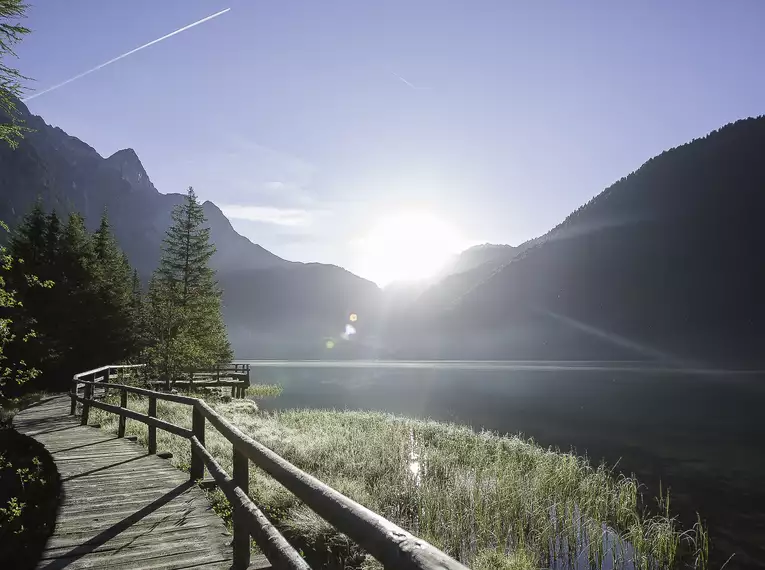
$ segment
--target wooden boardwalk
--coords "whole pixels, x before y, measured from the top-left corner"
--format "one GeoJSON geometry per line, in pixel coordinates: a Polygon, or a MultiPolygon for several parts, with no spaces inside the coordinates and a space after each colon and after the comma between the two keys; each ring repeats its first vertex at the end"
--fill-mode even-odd
{"type": "MultiPolygon", "coordinates": [[[[143,447],[126,439],[120,439],[97,428],[80,425],[79,419],[68,415],[70,402],[66,395],[47,400],[17,414],[13,421],[16,430],[41,442],[52,455],[61,477],[62,495],[54,531],[47,543],[38,568],[48,570],[94,568],[106,568],[118,570],[229,569],[232,564],[231,537],[222,521],[213,511],[203,492],[188,479],[188,475],[174,468],[168,461],[147,453],[143,447]]],[[[268,567],[260,556],[250,568],[268,567]]]]}

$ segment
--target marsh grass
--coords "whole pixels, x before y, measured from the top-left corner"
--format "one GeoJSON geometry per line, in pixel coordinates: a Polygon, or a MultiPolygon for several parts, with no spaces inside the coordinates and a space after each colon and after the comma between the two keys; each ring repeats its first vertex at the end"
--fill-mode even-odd
{"type": "MultiPolygon", "coordinates": [[[[604,465],[593,467],[586,458],[539,447],[533,441],[486,432],[476,433],[467,427],[370,412],[300,410],[266,413],[249,400],[218,400],[212,400],[211,406],[255,439],[334,488],[426,540],[474,569],[591,568],[658,569],[707,567],[708,539],[702,520],[684,532],[670,512],[670,494],[662,492],[650,514],[641,496],[641,487],[634,478],[618,475],[604,465]]],[[[290,539],[335,567],[379,568],[375,562],[261,470],[250,468],[250,496],[290,539]]],[[[158,449],[172,451],[174,465],[187,470],[191,459],[188,442],[158,430],[158,449]]],[[[230,474],[231,470],[231,444],[209,425],[205,440],[210,451],[230,474]]],[[[158,417],[190,428],[191,413],[188,406],[158,401],[158,417]]],[[[109,431],[117,430],[117,417],[94,409],[91,417],[109,431]]],[[[127,431],[146,443],[147,431],[144,425],[128,420],[127,431]]],[[[146,412],[146,400],[130,398],[129,408],[146,412]]],[[[213,497],[218,512],[226,517],[225,499],[213,497]]]]}

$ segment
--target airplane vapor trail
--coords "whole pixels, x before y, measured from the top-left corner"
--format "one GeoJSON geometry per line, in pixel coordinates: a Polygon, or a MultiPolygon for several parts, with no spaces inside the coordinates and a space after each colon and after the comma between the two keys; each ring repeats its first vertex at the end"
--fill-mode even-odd
{"type": "Polygon", "coordinates": [[[33,94],[23,99],[24,103],[71,83],[135,53],[171,37],[215,18],[229,11],[232,8],[227,8],[218,12],[192,23],[178,29],[159,38],[142,45],[92,68],[86,71],[72,77],[60,83],[33,94]]]}
{"type": "Polygon", "coordinates": [[[415,90],[419,90],[422,89],[418,87],[413,84],[400,75],[396,73],[393,71],[389,71],[393,76],[411,88],[415,90]]]}

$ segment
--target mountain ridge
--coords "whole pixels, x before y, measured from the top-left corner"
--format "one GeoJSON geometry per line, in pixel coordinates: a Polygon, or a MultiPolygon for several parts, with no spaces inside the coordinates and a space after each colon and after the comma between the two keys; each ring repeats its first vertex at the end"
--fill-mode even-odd
{"type": "MultiPolygon", "coordinates": [[[[20,220],[38,196],[45,208],[58,210],[61,215],[75,210],[83,214],[90,229],[94,229],[103,211],[108,211],[115,236],[145,282],[158,264],[162,239],[169,224],[172,208],[180,202],[183,195],[178,193],[163,194],[154,185],[135,151],[131,148],[121,149],[105,158],[88,144],[30,113],[27,107],[18,100],[18,115],[30,129],[15,150],[5,147],[0,148],[0,217],[12,226],[20,220]]],[[[279,330],[286,336],[301,337],[304,343],[296,352],[315,356],[325,349],[325,336],[342,332],[343,322],[349,316],[333,298],[338,295],[358,300],[359,308],[374,305],[362,300],[366,297],[374,298],[380,293],[376,285],[337,266],[321,264],[307,264],[285,260],[238,233],[220,208],[211,201],[204,201],[203,206],[217,251],[211,262],[218,273],[218,280],[224,292],[224,313],[230,328],[242,333],[232,336],[232,343],[239,354],[247,357],[268,355],[260,351],[263,345],[247,344],[250,329],[279,330]],[[287,287],[281,272],[275,277],[268,272],[284,269],[310,289],[312,280],[317,282],[312,297],[316,306],[309,306],[289,294],[306,296],[306,290],[287,287]],[[310,337],[302,333],[301,320],[312,322],[310,337]],[[303,313],[298,315],[290,307],[301,306],[303,313]],[[247,294],[233,294],[242,289],[243,280],[247,294]]]]}
{"type": "MultiPolygon", "coordinates": [[[[237,233],[222,211],[210,200],[203,204],[218,252],[213,260],[224,295],[225,316],[239,357],[305,358],[379,356],[403,358],[580,359],[660,359],[670,362],[765,362],[758,347],[765,341],[765,306],[758,297],[765,288],[765,267],[759,261],[765,238],[758,229],[765,198],[765,117],[742,119],[657,155],[601,192],[542,235],[517,246],[486,244],[465,250],[431,282],[389,288],[387,295],[377,285],[334,265],[286,261],[237,233]],[[340,338],[351,312],[359,316],[353,342],[327,344],[327,340],[340,338]]],[[[133,149],[121,149],[105,159],[93,147],[34,116],[21,103],[20,111],[32,130],[15,150],[0,148],[0,218],[12,223],[24,215],[36,195],[50,208],[81,211],[92,228],[105,208],[109,211],[116,237],[133,263],[146,277],[156,265],[170,212],[183,195],[159,193],[133,149]]]]}
{"type": "Polygon", "coordinates": [[[491,358],[660,358],[672,363],[693,362],[731,364],[764,362],[759,346],[765,338],[765,306],[760,299],[765,283],[765,268],[759,260],[765,239],[759,230],[765,197],[760,190],[765,184],[765,116],[740,120],[651,158],[632,173],[609,186],[545,234],[521,246],[521,251],[509,262],[454,300],[448,310],[434,317],[404,342],[412,348],[416,339],[438,330],[438,345],[413,348],[414,353],[491,358]]]}

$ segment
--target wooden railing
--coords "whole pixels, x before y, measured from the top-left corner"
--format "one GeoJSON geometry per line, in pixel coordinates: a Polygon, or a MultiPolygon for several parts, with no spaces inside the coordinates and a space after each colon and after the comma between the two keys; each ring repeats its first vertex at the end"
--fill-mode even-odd
{"type": "MultiPolygon", "coordinates": [[[[231,388],[231,398],[245,398],[247,388],[250,386],[250,364],[232,363],[230,364],[218,364],[212,367],[202,369],[198,368],[185,371],[186,379],[175,380],[170,384],[174,388],[191,390],[195,388],[231,388]]],[[[166,386],[166,382],[158,380],[148,382],[149,385],[160,387],[166,386]]]]}
{"type": "Polygon", "coordinates": [[[233,543],[234,569],[246,569],[250,561],[250,536],[254,539],[275,569],[309,569],[307,563],[270,522],[248,495],[250,462],[261,468],[337,529],[348,536],[383,564],[385,569],[436,570],[467,570],[463,565],[439,550],[299,469],[274,452],[241,431],[198,398],[161,392],[110,382],[114,371],[127,367],[108,366],[76,375],[73,380],[71,413],[75,413],[77,402],[82,404],[82,425],[87,424],[89,409],[93,407],[119,415],[118,436],[124,437],[126,420],[131,419],[146,424],[149,430],[148,453],[156,453],[156,429],[161,429],[189,440],[191,448],[190,478],[197,481],[203,479],[205,466],[233,507],[233,543]],[[233,473],[229,476],[205,447],[205,424],[208,420],[233,446],[233,473]],[[192,430],[156,418],[157,399],[191,406],[192,430]],[[148,415],[127,409],[127,394],[143,395],[149,399],[148,415]],[[120,407],[93,399],[95,388],[120,391],[120,407]],[[84,386],[84,396],[79,395],[79,386],[84,386]]]}

